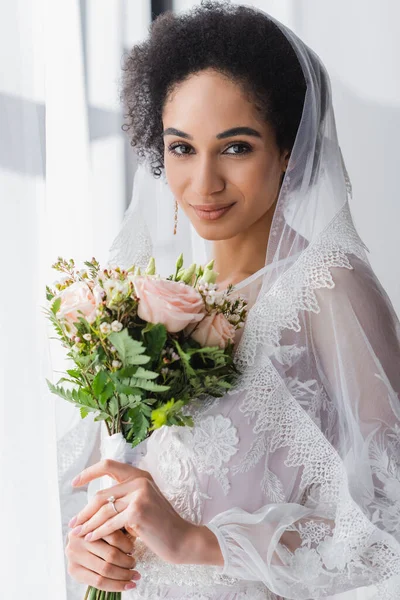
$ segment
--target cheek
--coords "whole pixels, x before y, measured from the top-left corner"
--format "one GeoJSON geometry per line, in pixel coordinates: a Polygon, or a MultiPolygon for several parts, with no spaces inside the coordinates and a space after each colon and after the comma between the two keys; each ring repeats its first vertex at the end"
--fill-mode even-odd
{"type": "Polygon", "coordinates": [[[243,200],[243,207],[247,214],[258,216],[262,216],[272,205],[277,198],[278,182],[276,171],[272,165],[265,165],[265,163],[261,165],[257,165],[248,172],[245,178],[243,176],[237,183],[238,189],[240,189],[243,200]]]}

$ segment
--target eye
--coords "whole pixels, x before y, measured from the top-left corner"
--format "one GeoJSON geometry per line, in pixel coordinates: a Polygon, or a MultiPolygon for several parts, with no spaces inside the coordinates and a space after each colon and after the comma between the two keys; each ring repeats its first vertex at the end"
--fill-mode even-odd
{"type": "Polygon", "coordinates": [[[238,148],[242,148],[245,150],[242,152],[237,152],[227,153],[230,154],[239,155],[246,154],[252,151],[252,147],[247,144],[243,143],[235,143],[228,147],[227,150],[234,147],[238,148]]]}
{"type": "MultiPolygon", "coordinates": [[[[231,144],[225,151],[226,154],[235,155],[242,155],[250,153],[252,149],[250,145],[246,143],[237,143],[231,144]],[[226,151],[232,148],[241,148],[244,150],[240,152],[228,152],[226,151]]],[[[190,151],[191,147],[189,145],[182,143],[175,143],[167,147],[168,152],[177,157],[182,157],[189,154],[189,152],[176,152],[176,148],[182,148],[186,149],[190,151]]]]}
{"type": "Polygon", "coordinates": [[[178,157],[184,156],[189,153],[183,152],[185,153],[176,152],[175,149],[183,147],[183,148],[190,149],[190,146],[187,145],[182,143],[178,143],[174,144],[171,144],[171,145],[167,147],[169,153],[178,157]]]}

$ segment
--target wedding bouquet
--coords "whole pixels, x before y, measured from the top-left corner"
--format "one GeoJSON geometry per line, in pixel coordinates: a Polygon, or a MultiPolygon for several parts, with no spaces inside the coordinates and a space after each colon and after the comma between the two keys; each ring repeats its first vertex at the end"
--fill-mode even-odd
{"type": "MultiPolygon", "coordinates": [[[[193,264],[184,269],[182,253],[176,263],[175,273],[164,279],[157,275],[153,257],[143,274],[135,265],[126,270],[118,268],[101,269],[95,258],[85,263],[86,269],[77,270],[73,259],[66,261],[60,256],[52,268],[64,274],[52,287],[46,286],[48,305],[45,310],[74,366],[55,385],[46,379],[50,391],[79,407],[82,419],[91,412],[96,413],[95,420],[104,420],[109,436],[119,435],[134,448],[163,425],[193,426],[193,419],[183,411],[189,401],[204,394],[219,397],[234,385],[238,372],[233,361],[234,336],[236,329],[243,327],[247,313],[247,304],[243,298],[230,299],[231,284],[223,293],[219,293],[212,261],[205,266],[193,264]],[[70,384],[67,388],[60,386],[64,382],[70,384]]],[[[113,600],[121,597],[119,592],[102,592],[91,587],[85,596],[91,600],[113,600]]]]}

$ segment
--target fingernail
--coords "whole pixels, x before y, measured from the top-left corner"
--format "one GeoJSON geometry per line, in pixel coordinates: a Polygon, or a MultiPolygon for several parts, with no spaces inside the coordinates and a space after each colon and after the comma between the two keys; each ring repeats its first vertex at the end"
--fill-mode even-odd
{"type": "Polygon", "coordinates": [[[127,590],[134,589],[132,588],[136,587],[136,584],[132,582],[131,582],[127,584],[124,589],[127,590]]]}
{"type": "Polygon", "coordinates": [[[139,572],[135,572],[133,576],[134,579],[139,579],[141,578],[141,574],[139,572]]]}
{"type": "Polygon", "coordinates": [[[85,541],[90,541],[90,540],[92,537],[92,533],[88,533],[85,537],[85,541]]]}
{"type": "Polygon", "coordinates": [[[78,483],[80,479],[80,476],[79,475],[77,476],[73,479],[71,483],[73,484],[71,485],[74,485],[78,483]]]}
{"type": "Polygon", "coordinates": [[[72,533],[75,534],[79,534],[82,529],[82,526],[81,525],[77,527],[72,530],[72,533]]]}
{"type": "Polygon", "coordinates": [[[77,520],[77,516],[76,516],[72,518],[69,523],[69,527],[73,527],[75,524],[77,520]]]}

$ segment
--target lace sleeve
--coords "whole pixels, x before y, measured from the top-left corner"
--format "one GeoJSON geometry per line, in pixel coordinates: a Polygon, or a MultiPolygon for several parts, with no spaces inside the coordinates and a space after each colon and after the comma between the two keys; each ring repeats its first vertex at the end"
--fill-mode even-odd
{"type": "Polygon", "coordinates": [[[284,379],[278,375],[278,368],[284,361],[283,353],[270,354],[269,362],[254,364],[242,388],[247,390],[241,410],[252,422],[252,443],[247,455],[235,469],[242,478],[242,503],[215,515],[207,524],[219,541],[224,560],[223,575],[262,581],[273,593],[298,600],[323,597],[363,586],[377,585],[377,598],[394,599],[400,595],[400,406],[398,393],[400,389],[400,368],[399,323],[389,299],[368,264],[354,258],[352,269],[331,269],[335,286],[316,290],[317,306],[301,318],[303,333],[313,348],[313,361],[301,359],[301,348],[291,348],[291,363],[284,379]],[[244,474],[262,456],[265,466],[263,483],[265,495],[260,494],[255,479],[244,479],[244,474]],[[243,509],[249,494],[258,498],[258,510],[249,511],[243,509]]]}

